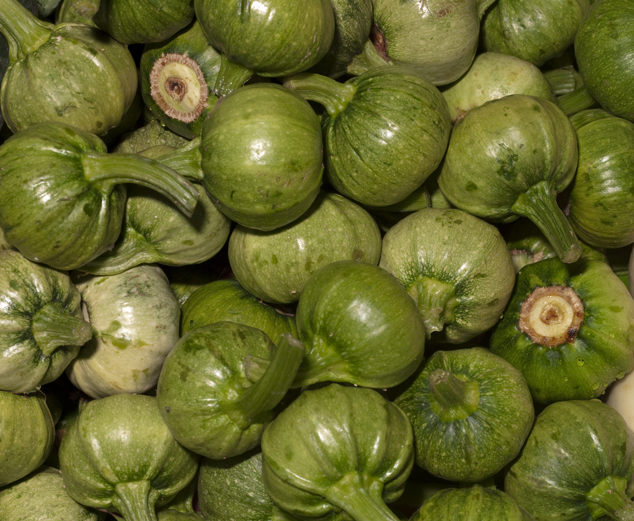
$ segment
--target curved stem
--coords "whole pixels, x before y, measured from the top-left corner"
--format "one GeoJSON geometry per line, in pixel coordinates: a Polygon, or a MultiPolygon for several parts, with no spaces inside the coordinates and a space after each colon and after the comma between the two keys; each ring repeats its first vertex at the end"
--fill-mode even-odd
{"type": "Polygon", "coordinates": [[[214,87],[214,94],[219,97],[225,96],[241,86],[253,75],[254,71],[247,68],[239,64],[232,62],[223,54],[221,57],[221,63],[214,87]]]}
{"type": "Polygon", "coordinates": [[[274,408],[283,398],[289,389],[304,355],[304,345],[299,341],[286,332],[282,337],[265,372],[259,380],[251,386],[245,389],[236,400],[219,402],[221,409],[243,430],[247,429],[258,415],[274,408]]]}
{"type": "Polygon", "coordinates": [[[157,160],[162,164],[176,171],[185,178],[195,181],[202,181],[204,174],[201,165],[202,157],[200,149],[201,138],[197,137],[184,146],[164,155],[158,157],[157,160]]]}
{"type": "Polygon", "coordinates": [[[565,263],[575,262],[581,254],[581,245],[573,230],[572,226],[556,202],[556,194],[547,181],[540,181],[518,197],[512,208],[513,213],[527,217],[540,229],[553,248],[560,259],[565,263]]]}
{"type": "Polygon", "coordinates": [[[284,82],[284,86],[291,90],[295,91],[305,99],[310,101],[314,101],[323,105],[330,116],[333,117],[343,111],[354,96],[357,87],[349,83],[341,83],[329,77],[314,73],[300,73],[289,77],[284,82]]]}
{"type": "Polygon", "coordinates": [[[634,520],[634,503],[629,499],[625,493],[627,482],[622,478],[608,476],[600,482],[585,496],[590,510],[594,519],[596,519],[606,516],[612,519],[620,521],[630,521],[634,520]]]}
{"type": "Polygon", "coordinates": [[[113,499],[112,503],[123,516],[126,521],[157,521],[155,506],[160,496],[158,492],[152,488],[149,481],[145,480],[141,481],[115,484],[115,491],[116,495],[113,499]]]}
{"type": "Polygon", "coordinates": [[[142,185],[159,192],[173,202],[187,216],[191,218],[199,196],[197,189],[178,173],[157,161],[134,154],[113,153],[85,152],[82,157],[82,163],[85,178],[92,183],[101,187],[104,192],[110,192],[116,184],[129,183],[142,185]]]}
{"type": "Polygon", "coordinates": [[[358,472],[354,472],[347,475],[329,489],[325,495],[326,499],[343,510],[356,521],[398,521],[398,517],[394,514],[380,497],[374,497],[364,484],[361,476],[358,472]]]}
{"type": "Polygon", "coordinates": [[[557,100],[560,107],[565,114],[569,116],[586,109],[592,108],[597,106],[597,102],[590,94],[584,86],[581,86],[573,91],[558,97],[557,100]]]}
{"type": "Polygon", "coordinates": [[[356,76],[375,68],[392,64],[385,60],[376,49],[371,39],[367,39],[364,45],[362,53],[354,57],[350,64],[347,67],[347,73],[356,76]]]}
{"type": "Polygon", "coordinates": [[[54,25],[41,21],[30,12],[16,0],[0,0],[0,31],[5,37],[9,45],[9,54],[10,62],[13,63],[23,58],[28,54],[33,52],[38,49],[41,45],[48,41],[53,32],[54,25]]]}
{"type": "Polygon", "coordinates": [[[48,303],[37,311],[33,318],[31,328],[35,341],[40,349],[46,356],[50,356],[58,347],[65,346],[81,346],[91,339],[93,335],[92,327],[89,323],[82,319],[72,315],[60,305],[55,303],[48,303]]]}

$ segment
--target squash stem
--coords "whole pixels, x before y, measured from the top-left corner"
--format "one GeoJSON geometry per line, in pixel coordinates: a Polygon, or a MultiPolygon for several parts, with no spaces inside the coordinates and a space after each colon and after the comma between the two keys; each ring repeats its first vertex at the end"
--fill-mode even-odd
{"type": "Polygon", "coordinates": [[[213,90],[215,95],[219,97],[225,96],[242,86],[253,75],[254,71],[236,63],[232,62],[222,53],[220,67],[213,90]]]}
{"type": "Polygon", "coordinates": [[[351,62],[347,67],[347,73],[352,75],[357,76],[375,68],[392,64],[382,57],[375,47],[371,39],[369,37],[365,43],[362,51],[359,55],[355,56],[351,62]]]}
{"type": "Polygon", "coordinates": [[[157,159],[160,163],[176,171],[188,180],[197,181],[202,181],[204,177],[201,165],[202,155],[200,150],[201,138],[197,137],[184,146],[167,154],[160,156],[157,159]]]}
{"type": "Polygon", "coordinates": [[[35,341],[44,355],[49,356],[59,347],[64,346],[81,346],[91,339],[93,335],[92,326],[86,321],[71,314],[59,304],[51,302],[39,309],[34,315],[32,321],[31,330],[35,341]]]}
{"type": "Polygon", "coordinates": [[[430,373],[429,380],[431,392],[430,401],[432,409],[444,423],[449,423],[459,420],[464,420],[476,411],[478,407],[480,398],[478,381],[464,378],[460,378],[449,371],[439,368],[430,373]]]}
{"type": "Polygon", "coordinates": [[[284,82],[284,86],[291,90],[296,92],[305,99],[310,101],[314,101],[323,105],[330,116],[334,117],[345,109],[348,104],[353,98],[356,91],[356,87],[349,83],[341,83],[331,78],[321,75],[313,73],[300,73],[289,77],[284,82]]]}
{"type": "Polygon", "coordinates": [[[546,71],[543,73],[546,79],[552,87],[554,93],[558,96],[570,93],[576,88],[576,79],[573,73],[573,68],[570,66],[562,68],[546,71]]]}
{"type": "Polygon", "coordinates": [[[441,331],[444,327],[445,323],[453,319],[453,312],[457,304],[457,300],[455,294],[454,286],[450,284],[430,278],[422,276],[415,283],[408,291],[410,295],[417,303],[419,311],[423,319],[427,338],[430,339],[431,333],[441,331]]]}
{"type": "Polygon", "coordinates": [[[343,510],[356,521],[397,521],[398,517],[390,510],[380,496],[376,498],[364,484],[362,476],[357,472],[352,472],[333,485],[325,494],[326,499],[336,506],[343,510]]]}
{"type": "Polygon", "coordinates": [[[257,382],[243,391],[236,400],[223,400],[219,403],[221,408],[239,428],[245,430],[256,420],[257,416],[272,409],[282,400],[289,389],[304,355],[304,347],[302,343],[286,332],[282,337],[265,372],[257,382]]]}
{"type": "Polygon", "coordinates": [[[115,485],[115,495],[112,502],[115,507],[123,516],[126,521],[157,521],[155,506],[160,496],[159,492],[151,488],[150,482],[145,480],[135,482],[119,483],[115,485]]]}
{"type": "Polygon", "coordinates": [[[627,496],[624,492],[627,485],[626,479],[610,476],[608,476],[596,485],[586,496],[589,508],[594,519],[598,519],[607,516],[611,519],[619,521],[630,521],[634,520],[634,503],[627,496]]]}
{"type": "Polygon", "coordinates": [[[559,106],[565,114],[569,116],[577,113],[583,110],[589,109],[598,106],[597,102],[591,95],[583,85],[573,91],[558,97],[557,99],[559,106]]]}
{"type": "Polygon", "coordinates": [[[35,51],[42,45],[48,41],[52,35],[54,26],[48,22],[41,21],[30,12],[16,0],[0,0],[0,31],[6,39],[9,45],[9,58],[11,63],[23,59],[26,55],[35,51]]]}
{"type": "Polygon", "coordinates": [[[199,195],[197,189],[178,173],[157,161],[134,154],[113,153],[109,154],[96,152],[85,152],[82,156],[82,165],[86,180],[101,188],[105,193],[109,193],[117,184],[126,183],[131,183],[145,186],[160,193],[176,204],[180,211],[188,217],[192,217],[199,195]]]}
{"type": "Polygon", "coordinates": [[[527,217],[540,229],[553,248],[560,259],[565,263],[575,262],[581,254],[581,244],[575,234],[572,226],[556,202],[556,194],[549,182],[544,180],[537,183],[520,195],[511,208],[514,213],[527,217]]]}
{"type": "Polygon", "coordinates": [[[148,240],[143,236],[129,226],[126,222],[122,231],[113,248],[104,252],[96,258],[77,269],[82,272],[104,276],[110,276],[118,274],[142,263],[150,264],[157,261],[156,256],[146,251],[148,240]]]}

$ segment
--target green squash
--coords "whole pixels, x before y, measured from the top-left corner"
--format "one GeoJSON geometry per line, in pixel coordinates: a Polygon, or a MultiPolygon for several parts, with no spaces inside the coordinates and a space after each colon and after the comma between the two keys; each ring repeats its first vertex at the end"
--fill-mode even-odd
{"type": "Polygon", "coordinates": [[[58,378],[71,361],[76,357],[80,349],[93,335],[92,326],[82,318],[80,295],[67,273],[55,270],[29,261],[15,250],[1,250],[0,255],[0,322],[2,326],[0,333],[0,353],[3,361],[0,367],[0,389],[20,393],[31,392],[58,378]]]}
{"type": "Polygon", "coordinates": [[[0,31],[10,43],[10,64],[0,89],[0,105],[6,124],[15,133],[41,121],[55,121],[65,123],[95,134],[102,135],[118,124],[133,101],[138,83],[134,60],[127,47],[101,31],[89,26],[70,24],[54,25],[36,18],[15,0],[0,0],[0,31]]]}
{"type": "Polygon", "coordinates": [[[626,287],[603,260],[583,257],[575,263],[565,265],[557,258],[547,259],[524,267],[520,270],[514,292],[502,319],[497,325],[490,342],[491,350],[508,361],[524,374],[535,402],[548,403],[561,400],[588,399],[599,397],[613,381],[622,377],[634,367],[634,302],[626,287]]]}
{"type": "Polygon", "coordinates": [[[366,387],[383,388],[396,386],[412,375],[423,360],[425,341],[425,329],[422,318],[414,302],[397,279],[385,270],[377,266],[348,260],[331,263],[315,271],[306,284],[298,305],[296,319],[300,338],[307,350],[294,383],[295,388],[328,381],[345,382],[366,387]]]}
{"type": "Polygon", "coordinates": [[[525,219],[519,219],[505,234],[505,238],[513,263],[516,273],[527,264],[531,264],[549,258],[556,257],[555,251],[540,230],[531,222],[525,219]]]}
{"type": "Polygon", "coordinates": [[[91,324],[95,332],[94,337],[89,341],[66,369],[66,374],[74,385],[93,398],[99,398],[118,393],[143,393],[152,389],[156,384],[165,358],[179,338],[180,307],[170,288],[167,278],[159,267],[151,265],[141,265],[112,276],[93,276],[77,282],[84,305],[84,316],[91,324]]]}
{"type": "Polygon", "coordinates": [[[256,0],[241,0],[238,4],[233,0],[194,0],[196,15],[210,43],[223,54],[221,69],[214,87],[214,93],[219,96],[225,96],[240,86],[255,72],[264,77],[276,77],[290,75],[307,69],[318,63],[327,53],[333,40],[336,25],[331,0],[270,0],[263,2],[256,0]]]}
{"type": "Polygon", "coordinates": [[[137,154],[149,149],[157,147],[167,147],[162,149],[167,153],[171,152],[188,144],[188,140],[171,131],[160,124],[158,120],[155,119],[145,125],[122,135],[118,142],[112,151],[122,153],[137,154]]]}
{"type": "Polygon", "coordinates": [[[601,519],[628,520],[634,518],[634,505],[630,499],[634,493],[631,483],[634,472],[634,435],[617,411],[597,400],[569,400],[551,404],[539,414],[520,456],[509,469],[504,482],[505,491],[510,495],[538,521],[557,519],[580,519],[586,520],[601,519]]]}
{"type": "Polygon", "coordinates": [[[380,266],[397,277],[417,305],[425,326],[426,338],[458,344],[467,341],[491,328],[497,322],[509,299],[515,282],[515,273],[510,254],[500,233],[494,226],[462,210],[452,209],[425,208],[406,217],[393,226],[384,236],[380,266]]]}
{"type": "Polygon", "coordinates": [[[265,303],[245,290],[237,280],[224,279],[208,283],[193,292],[182,307],[181,318],[181,335],[201,326],[223,321],[227,321],[239,323],[262,330],[277,345],[284,333],[288,333],[295,337],[299,337],[294,314],[277,308],[265,303]]]}
{"type": "Polygon", "coordinates": [[[412,68],[394,66],[373,69],[342,84],[328,77],[307,73],[294,76],[285,81],[285,85],[305,98],[323,105],[328,113],[322,119],[324,134],[324,155],[327,181],[341,194],[365,205],[386,206],[400,202],[416,190],[439,165],[447,147],[451,126],[447,105],[438,89],[412,68]]]}
{"type": "Polygon", "coordinates": [[[449,201],[457,207],[484,219],[494,221],[510,222],[522,215],[533,221],[544,234],[560,258],[565,262],[574,262],[581,253],[581,246],[563,212],[557,205],[556,196],[569,185],[575,174],[578,158],[576,134],[570,120],[554,103],[541,98],[519,94],[490,101],[470,111],[454,126],[439,178],[439,186],[449,201]]]}
{"type": "Polygon", "coordinates": [[[101,139],[94,135],[62,123],[47,122],[34,125],[10,138],[0,146],[0,225],[7,241],[30,260],[47,264],[53,268],[69,270],[77,268],[106,251],[115,241],[120,234],[126,195],[124,183],[134,183],[150,187],[172,200],[184,214],[191,215],[197,202],[198,191],[176,172],[154,160],[127,154],[107,154],[105,145],[101,139]]]}
{"type": "Polygon", "coordinates": [[[200,148],[202,156],[203,183],[213,202],[229,218],[241,225],[265,231],[271,230],[288,224],[307,211],[319,193],[323,172],[322,140],[319,119],[307,101],[289,90],[277,84],[258,83],[240,88],[217,103],[203,125],[200,148]]]}
{"type": "Polygon", "coordinates": [[[579,28],[575,38],[574,49],[579,72],[583,79],[585,87],[606,111],[634,122],[634,103],[630,91],[631,83],[634,76],[634,57],[630,51],[634,43],[634,5],[628,0],[602,0],[594,2],[579,28]]]}
{"type": "Polygon", "coordinates": [[[72,499],[65,490],[62,476],[59,470],[49,467],[43,466],[33,473],[19,481],[0,489],[0,510],[3,516],[3,521],[58,521],[62,520],[83,521],[105,521],[106,513],[86,508],[72,499]]]}
{"type": "Polygon", "coordinates": [[[458,488],[450,488],[439,491],[424,502],[420,509],[416,511],[409,521],[452,521],[456,520],[481,521],[501,520],[510,521],[534,521],[533,517],[513,500],[511,496],[500,490],[486,488],[477,484],[470,487],[458,488]]]}
{"type": "Polygon", "coordinates": [[[53,449],[55,430],[53,421],[44,396],[40,392],[27,395],[20,395],[5,391],[0,391],[0,487],[14,482],[26,476],[42,465],[53,449]]]}
{"type": "Polygon", "coordinates": [[[307,519],[331,518],[342,511],[356,521],[394,521],[398,519],[386,505],[400,496],[413,465],[413,437],[410,423],[400,409],[373,390],[332,384],[319,389],[305,391],[294,401],[268,426],[262,438],[263,474],[265,489],[276,505],[291,515],[307,519]]]}
{"type": "Polygon", "coordinates": [[[277,414],[276,408],[288,390],[302,358],[303,349],[300,343],[286,333],[276,347],[263,331],[246,325],[225,321],[194,328],[179,340],[166,358],[158,381],[157,398],[161,417],[178,442],[192,451],[209,458],[220,459],[241,454],[259,445],[262,432],[277,414]],[[257,375],[249,371],[247,364],[250,360],[255,363],[259,360],[266,364],[266,370],[257,375]]]}
{"type": "Polygon", "coordinates": [[[394,401],[411,421],[416,443],[416,463],[431,474],[451,481],[475,483],[495,475],[517,456],[531,429],[534,418],[534,409],[530,391],[522,374],[509,363],[484,348],[474,347],[449,351],[437,351],[427,360],[413,382],[394,401]]]}
{"type": "Polygon", "coordinates": [[[299,300],[305,284],[313,272],[324,265],[341,260],[352,260],[377,265],[379,260],[381,248],[381,238],[379,228],[367,211],[339,194],[321,192],[309,210],[293,223],[269,232],[262,232],[239,226],[233,229],[228,247],[229,261],[233,274],[244,289],[262,300],[273,303],[291,303],[299,300]]]}
{"type": "Polygon", "coordinates": [[[628,120],[613,116],[601,109],[592,109],[577,113],[570,118],[576,129],[579,149],[579,162],[569,199],[569,210],[568,217],[578,237],[591,246],[602,248],[617,248],[634,243],[634,182],[631,175],[631,165],[634,158],[634,123],[628,120]]]}
{"type": "Polygon", "coordinates": [[[201,264],[176,267],[165,266],[164,269],[169,281],[171,289],[179,302],[182,311],[184,304],[195,291],[205,285],[219,279],[219,270],[215,262],[214,258],[201,264]]]}
{"type": "Polygon", "coordinates": [[[482,24],[482,41],[484,50],[514,55],[539,67],[549,60],[560,56],[573,44],[578,28],[590,7],[590,0],[498,0],[485,15],[482,24]]]}
{"type": "Polygon", "coordinates": [[[99,7],[101,0],[63,0],[59,6],[55,13],[55,24],[66,23],[78,23],[86,25],[96,26],[93,19],[99,7]]]}
{"type": "Polygon", "coordinates": [[[166,504],[195,477],[198,467],[198,456],[184,448],[176,442],[162,420],[154,397],[121,393],[87,403],[62,439],[59,455],[62,474],[66,491],[76,502],[89,507],[114,511],[133,521],[156,521],[155,507],[166,504]]]}

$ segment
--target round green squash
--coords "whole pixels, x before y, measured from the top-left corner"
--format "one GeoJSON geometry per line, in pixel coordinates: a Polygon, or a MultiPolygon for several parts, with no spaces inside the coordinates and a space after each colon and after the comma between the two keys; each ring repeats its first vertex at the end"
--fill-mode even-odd
{"type": "Polygon", "coordinates": [[[217,103],[203,125],[200,146],[204,176],[203,183],[213,202],[229,218],[241,225],[265,231],[271,230],[288,224],[307,211],[319,193],[323,172],[322,137],[319,119],[306,100],[280,85],[260,83],[240,88],[217,103]]]}
{"type": "Polygon", "coordinates": [[[416,443],[416,463],[431,474],[450,481],[475,483],[495,475],[517,456],[529,433],[534,419],[534,409],[530,391],[522,374],[502,358],[481,347],[446,351],[437,351],[426,361],[415,379],[395,401],[411,421],[416,443]]]}
{"type": "Polygon", "coordinates": [[[234,229],[229,240],[228,251],[230,265],[234,275],[243,288],[256,297],[271,303],[291,303],[299,300],[305,284],[313,272],[324,265],[341,260],[352,260],[378,265],[381,248],[381,238],[378,226],[367,211],[339,194],[321,192],[311,207],[300,218],[288,225],[269,232],[262,232],[239,226],[234,229]]]}

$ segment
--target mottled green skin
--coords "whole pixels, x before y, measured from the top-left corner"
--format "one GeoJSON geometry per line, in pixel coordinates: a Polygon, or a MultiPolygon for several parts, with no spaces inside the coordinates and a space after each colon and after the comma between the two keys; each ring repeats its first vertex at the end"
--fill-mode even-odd
{"type": "Polygon", "coordinates": [[[218,99],[212,92],[220,66],[220,53],[211,46],[205,36],[199,23],[195,21],[191,26],[180,32],[169,40],[145,46],[140,61],[140,86],[144,102],[152,114],[158,118],[161,123],[174,132],[189,139],[199,136],[206,117],[218,99]],[[187,123],[167,115],[152,98],[150,76],[155,62],[160,59],[162,54],[174,53],[184,55],[192,59],[200,66],[208,91],[207,107],[195,121],[187,123]]]}
{"type": "Polygon", "coordinates": [[[634,242],[634,181],[631,174],[631,166],[634,159],[634,123],[628,120],[613,116],[601,109],[590,109],[576,114],[570,118],[576,128],[579,148],[579,163],[569,201],[569,219],[579,238],[594,247],[607,248],[618,248],[634,242]]]}
{"type": "Polygon", "coordinates": [[[43,394],[18,395],[7,391],[0,391],[0,447],[0,487],[12,483],[24,477],[42,465],[53,448],[55,430],[52,418],[43,394]]]}
{"type": "Polygon", "coordinates": [[[3,521],[105,521],[106,513],[86,508],[72,499],[65,490],[63,480],[60,471],[51,467],[41,467],[38,471],[11,485],[0,490],[0,510],[3,514],[3,521]]]}
{"type": "Polygon", "coordinates": [[[329,49],[333,39],[335,27],[335,21],[331,0],[305,0],[301,2],[294,0],[268,0],[262,1],[248,0],[238,3],[233,0],[194,0],[196,15],[207,37],[213,46],[224,54],[230,61],[241,65],[265,77],[284,76],[305,70],[319,62],[329,49]]]}
{"type": "Polygon", "coordinates": [[[578,150],[575,131],[567,116],[553,103],[544,99],[520,94],[516,94],[490,101],[472,110],[454,126],[438,182],[442,191],[452,204],[461,209],[485,219],[507,222],[517,219],[511,208],[520,195],[538,182],[546,180],[556,192],[562,191],[572,180],[576,171],[578,150]]]}
{"type": "Polygon", "coordinates": [[[87,403],[62,439],[59,454],[61,470],[66,490],[74,500],[86,506],[119,512],[127,519],[142,521],[155,521],[155,506],[166,504],[195,477],[198,467],[198,456],[179,445],[170,433],[159,413],[156,398],[150,396],[121,393],[87,403]]]}
{"type": "Polygon", "coordinates": [[[194,184],[200,195],[194,214],[190,217],[186,217],[165,197],[148,188],[134,185],[128,189],[125,218],[120,236],[112,249],[105,252],[95,259],[83,265],[80,269],[88,273],[103,275],[114,275],[141,264],[157,263],[162,265],[177,266],[196,264],[212,258],[223,247],[229,237],[231,221],[214,206],[201,185],[194,184]]]}
{"type": "Polygon", "coordinates": [[[42,308],[52,305],[60,314],[82,319],[80,294],[67,274],[29,261],[15,250],[2,250],[0,254],[0,353],[2,360],[0,367],[0,389],[20,393],[32,392],[42,385],[53,381],[61,375],[69,363],[78,355],[81,345],[61,345],[53,351],[39,344],[32,329],[34,319],[42,308]]]}
{"type": "Polygon", "coordinates": [[[398,278],[416,303],[423,317],[441,314],[446,317],[441,329],[428,332],[434,340],[462,343],[489,329],[497,322],[509,299],[515,282],[515,273],[510,254],[500,233],[494,226],[462,210],[426,208],[416,212],[398,222],[384,235],[380,266],[398,278]],[[434,297],[434,288],[425,284],[426,278],[446,284],[453,290],[447,300],[437,301],[434,297]]]}
{"type": "Polygon", "coordinates": [[[618,491],[632,497],[632,485],[626,486],[634,474],[634,435],[617,411],[597,400],[572,400],[550,404],[538,417],[519,458],[505,475],[504,490],[510,495],[538,521],[572,519],[579,520],[608,519],[605,512],[593,512],[587,494],[603,479],[610,476],[622,480],[618,491]]]}
{"type": "Polygon", "coordinates": [[[284,313],[265,303],[245,290],[236,280],[219,280],[204,285],[193,292],[182,307],[181,320],[181,335],[201,326],[222,321],[228,321],[235,322],[260,329],[265,332],[276,346],[283,333],[289,333],[296,338],[298,334],[294,314],[284,313]]]}
{"type": "MultiPolygon", "coordinates": [[[[422,370],[411,384],[395,401],[412,423],[416,445],[416,463],[431,474],[451,481],[474,483],[492,476],[501,470],[518,454],[530,431],[534,418],[534,410],[530,391],[522,374],[509,363],[484,348],[474,347],[447,351],[437,351],[425,362],[422,370]],[[462,381],[476,382],[479,395],[473,411],[457,417],[445,415],[440,401],[436,399],[434,388],[430,376],[439,369],[446,371],[462,381]]],[[[461,395],[455,402],[462,404],[469,400],[461,395]]]]}
{"type": "Polygon", "coordinates": [[[0,92],[0,103],[6,124],[15,133],[41,121],[55,121],[65,123],[98,135],[103,135],[118,124],[132,103],[137,89],[138,80],[135,63],[127,47],[93,27],[74,24],[61,24],[55,28],[47,42],[21,59],[11,64],[3,80],[0,92]]]}
{"type": "Polygon", "coordinates": [[[446,520],[490,521],[494,520],[517,521],[534,521],[532,516],[522,508],[507,494],[500,490],[485,488],[477,484],[470,487],[441,490],[426,500],[420,509],[416,511],[409,521],[446,520]]]}
{"type": "Polygon", "coordinates": [[[363,498],[372,507],[371,514],[361,519],[391,521],[397,519],[384,504],[396,500],[401,494],[414,462],[413,436],[410,423],[400,409],[373,390],[332,384],[321,389],[305,391],[269,425],[262,438],[263,474],[265,489],[276,504],[290,514],[312,519],[343,512],[353,517],[351,505],[363,498]]]}
{"type": "Polygon", "coordinates": [[[385,46],[381,51],[390,62],[415,68],[434,85],[444,85],[456,80],[469,68],[476,54],[480,29],[480,20],[487,6],[491,4],[493,0],[428,0],[423,4],[414,0],[373,0],[374,8],[374,21],[377,28],[383,35],[385,46]]]}
{"type": "Polygon", "coordinates": [[[590,6],[590,0],[498,0],[485,15],[482,22],[482,42],[484,50],[513,55],[540,67],[548,60],[562,55],[573,43],[578,29],[590,6]]]}
{"type": "Polygon", "coordinates": [[[207,458],[220,459],[241,454],[259,445],[263,431],[276,415],[277,411],[269,410],[252,417],[247,428],[237,425],[227,413],[222,404],[238,399],[253,384],[246,375],[245,358],[251,356],[269,360],[273,343],[263,331],[246,325],[224,321],[198,327],[183,335],[166,358],[158,383],[157,396],[161,416],[177,440],[184,446],[207,458]]]}
{"type": "Polygon", "coordinates": [[[550,84],[542,72],[533,64],[517,57],[497,52],[485,52],[478,55],[467,72],[458,80],[447,86],[442,92],[448,105],[451,117],[454,122],[463,117],[466,112],[491,100],[498,99],[511,94],[522,94],[540,97],[556,103],[556,97],[550,84]]]}
{"type": "Polygon", "coordinates": [[[574,44],[575,55],[579,71],[583,79],[585,87],[604,109],[618,116],[634,121],[634,101],[631,95],[631,86],[634,75],[634,57],[631,52],[634,41],[634,5],[629,0],[602,0],[594,3],[578,30],[574,44]]]}
{"type": "Polygon", "coordinates": [[[503,357],[524,374],[535,402],[548,403],[561,400],[588,399],[599,397],[613,381],[622,377],[634,367],[634,301],[625,286],[604,261],[582,258],[573,264],[564,264],[557,258],[547,259],[524,267],[519,273],[515,289],[502,319],[498,324],[491,338],[490,349],[496,354],[503,357]],[[555,285],[570,287],[577,293],[584,306],[583,321],[574,340],[554,347],[547,347],[533,342],[518,326],[521,303],[538,287],[547,287],[555,285]]]}
{"type": "Polygon", "coordinates": [[[378,226],[367,211],[339,194],[322,192],[308,211],[293,223],[270,232],[261,232],[238,226],[233,230],[229,243],[229,260],[233,273],[243,288],[260,299],[274,303],[290,303],[298,301],[308,279],[318,268],[339,260],[352,260],[378,265],[381,249],[381,236],[378,226]]]}
{"type": "Polygon", "coordinates": [[[313,273],[306,285],[298,305],[296,319],[300,338],[305,345],[306,351],[294,385],[299,387],[319,382],[332,381],[346,382],[372,388],[392,387],[402,382],[413,373],[423,360],[425,340],[425,331],[422,319],[415,304],[398,280],[384,269],[373,265],[347,260],[330,263],[313,273]]]}
{"type": "Polygon", "coordinates": [[[194,16],[193,0],[105,0],[100,3],[98,11],[94,15],[93,20],[97,25],[123,44],[161,42],[172,36],[191,22],[194,16]]]}
{"type": "Polygon", "coordinates": [[[148,149],[159,146],[166,146],[172,149],[180,148],[187,145],[188,141],[184,138],[167,129],[156,120],[152,120],[151,122],[131,132],[124,134],[113,149],[114,152],[127,153],[140,153],[148,149]]]}
{"type": "Polygon", "coordinates": [[[326,176],[329,182],[343,195],[363,204],[375,206],[385,206],[400,202],[420,186],[438,166],[445,152],[451,130],[451,122],[447,105],[440,91],[414,70],[403,67],[394,66],[374,69],[350,80],[347,84],[354,87],[354,95],[344,108],[323,118],[326,176]]]}
{"type": "Polygon", "coordinates": [[[167,278],[159,267],[152,265],[139,265],[120,274],[108,276],[95,276],[79,280],[77,284],[82,296],[86,320],[90,320],[96,335],[89,341],[66,369],[66,373],[74,385],[93,398],[99,398],[118,393],[142,393],[151,390],[156,384],[165,358],[179,337],[180,307],[170,288],[167,278]]]}
{"type": "Polygon", "coordinates": [[[318,194],[322,178],[322,137],[319,119],[310,106],[302,97],[279,85],[261,83],[241,87],[225,97],[217,104],[203,125],[201,140],[202,166],[205,176],[203,182],[212,200],[223,213],[238,224],[265,231],[274,229],[294,221],[308,209],[318,194]]]}
{"type": "Polygon", "coordinates": [[[88,25],[97,26],[92,19],[99,8],[101,0],[63,0],[56,11],[55,16],[55,20],[57,24],[64,23],[78,23],[88,25]]]}

